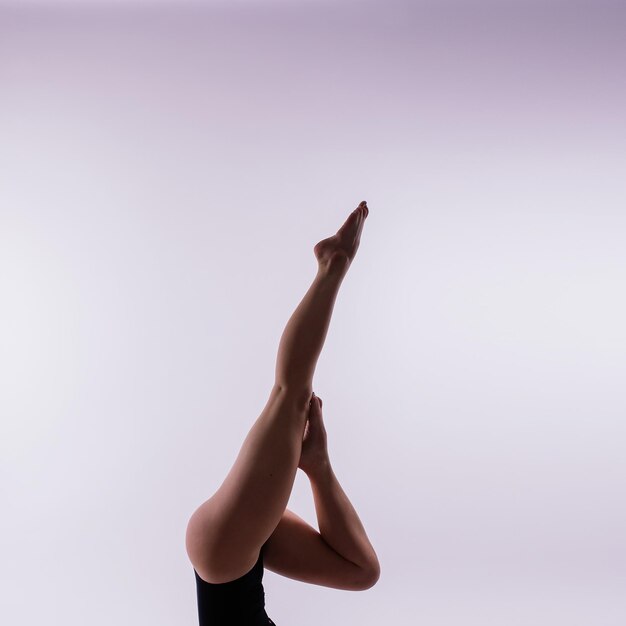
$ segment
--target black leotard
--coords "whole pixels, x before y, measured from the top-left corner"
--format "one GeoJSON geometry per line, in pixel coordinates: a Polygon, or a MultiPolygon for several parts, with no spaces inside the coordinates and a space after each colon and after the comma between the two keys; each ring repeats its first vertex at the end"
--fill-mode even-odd
{"type": "Polygon", "coordinates": [[[197,592],[199,626],[275,626],[265,611],[265,595],[262,581],[264,569],[263,564],[264,545],[260,550],[258,560],[250,571],[235,580],[219,584],[209,583],[203,580],[194,569],[197,592]]]}

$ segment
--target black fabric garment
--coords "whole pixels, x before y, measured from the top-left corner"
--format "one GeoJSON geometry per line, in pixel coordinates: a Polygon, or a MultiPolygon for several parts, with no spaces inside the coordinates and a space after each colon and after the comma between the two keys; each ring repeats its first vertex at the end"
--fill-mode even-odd
{"type": "Polygon", "coordinates": [[[219,584],[209,583],[203,580],[194,569],[196,582],[199,622],[199,626],[275,626],[265,611],[265,596],[262,580],[264,571],[263,564],[263,557],[264,545],[260,550],[258,560],[250,571],[235,580],[219,584]]]}

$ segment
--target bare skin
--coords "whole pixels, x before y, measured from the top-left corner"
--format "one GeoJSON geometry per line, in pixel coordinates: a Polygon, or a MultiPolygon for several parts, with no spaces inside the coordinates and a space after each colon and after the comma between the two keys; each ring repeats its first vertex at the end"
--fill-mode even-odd
{"type": "MultiPolygon", "coordinates": [[[[257,560],[260,548],[268,541],[281,522],[295,522],[296,515],[286,516],[286,509],[298,467],[307,473],[317,487],[320,502],[337,499],[340,488],[332,475],[315,469],[325,468],[318,431],[317,444],[306,444],[307,438],[305,431],[311,410],[313,374],[326,337],[339,288],[357,252],[364,223],[369,213],[366,203],[362,202],[349,216],[338,232],[314,245],[314,253],[318,263],[317,275],[287,323],[279,343],[274,382],[266,405],[246,436],[234,464],[216,492],[195,511],[189,520],[186,537],[187,553],[198,574],[207,582],[220,583],[235,579],[248,572],[257,560]]],[[[342,559],[355,577],[363,568],[342,559]]],[[[335,533],[337,540],[342,541],[341,534],[335,533]]]]}
{"type": "Polygon", "coordinates": [[[309,413],[306,423],[303,437],[300,460],[297,466],[309,476],[314,475],[328,466],[330,462],[327,444],[327,435],[323,419],[322,410],[323,402],[321,398],[313,393],[310,404],[309,413]]]}

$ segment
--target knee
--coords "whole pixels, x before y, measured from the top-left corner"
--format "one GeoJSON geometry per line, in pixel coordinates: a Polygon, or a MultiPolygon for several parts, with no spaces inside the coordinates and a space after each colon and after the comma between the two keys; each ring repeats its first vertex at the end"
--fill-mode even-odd
{"type": "Polygon", "coordinates": [[[312,385],[306,385],[298,384],[276,383],[272,392],[273,393],[282,398],[294,406],[294,408],[300,409],[308,412],[312,395],[312,385]]]}

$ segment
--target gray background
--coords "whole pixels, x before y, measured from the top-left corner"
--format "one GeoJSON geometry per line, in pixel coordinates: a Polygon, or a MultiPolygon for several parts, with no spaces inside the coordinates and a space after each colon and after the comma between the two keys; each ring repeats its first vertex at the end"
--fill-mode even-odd
{"type": "MultiPolygon", "coordinates": [[[[371,206],[357,259],[344,282],[313,388],[323,399],[331,460],[378,553],[383,575],[372,590],[353,593],[302,584],[265,571],[267,612],[279,626],[421,624],[432,626],[622,626],[626,621],[625,398],[626,232],[624,38],[625,10],[605,2],[353,2],[142,3],[2,3],[0,11],[0,229],[1,614],[3,624],[190,625],[197,623],[193,572],[183,545],[188,515],[220,485],[272,385],[277,344],[284,325],[315,274],[314,243],[334,232],[362,198],[371,206]]],[[[315,518],[308,480],[299,474],[289,506],[314,525],[315,518]]]]}

